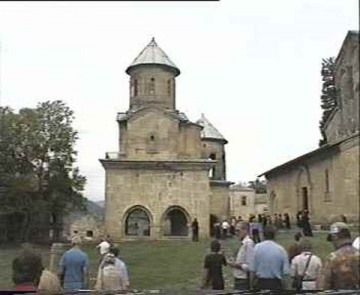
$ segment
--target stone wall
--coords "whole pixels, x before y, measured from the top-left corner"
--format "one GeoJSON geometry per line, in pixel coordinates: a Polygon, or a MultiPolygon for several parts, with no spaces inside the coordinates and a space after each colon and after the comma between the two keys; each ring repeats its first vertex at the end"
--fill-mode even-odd
{"type": "Polygon", "coordinates": [[[223,185],[212,182],[210,182],[211,193],[210,202],[210,214],[212,214],[216,216],[221,220],[226,219],[229,217],[229,190],[228,185],[223,185]]]}
{"type": "Polygon", "coordinates": [[[303,209],[302,189],[307,187],[309,199],[309,208],[313,222],[329,222],[335,219],[342,214],[348,216],[350,220],[358,219],[359,201],[359,137],[355,136],[341,144],[338,151],[330,154],[322,154],[314,159],[310,159],[281,173],[275,174],[268,177],[268,191],[270,202],[270,209],[272,213],[283,213],[287,212],[294,216],[297,211],[303,209]]]}
{"type": "Polygon", "coordinates": [[[109,169],[108,167],[106,177],[106,232],[116,239],[126,238],[125,233],[125,221],[130,210],[136,206],[143,208],[149,213],[151,222],[150,229],[150,239],[156,239],[163,238],[163,230],[164,214],[170,207],[175,206],[182,208],[187,218],[189,227],[194,217],[198,219],[200,230],[200,238],[209,237],[209,197],[210,193],[209,182],[206,169],[202,168],[194,169],[191,171],[176,171],[157,169],[152,170],[142,169],[109,169]]]}

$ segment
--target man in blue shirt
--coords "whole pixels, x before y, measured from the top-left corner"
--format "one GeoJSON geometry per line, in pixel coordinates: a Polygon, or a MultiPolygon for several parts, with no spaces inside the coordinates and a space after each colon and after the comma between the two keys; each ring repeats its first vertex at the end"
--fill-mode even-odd
{"type": "Polygon", "coordinates": [[[80,250],[81,238],[79,237],[74,237],[71,242],[72,242],[72,248],[66,252],[64,254],[61,258],[59,264],[59,275],[62,280],[65,291],[72,291],[87,288],[89,283],[89,266],[90,266],[87,254],[80,250]]]}
{"type": "Polygon", "coordinates": [[[253,264],[251,267],[257,279],[257,288],[264,290],[284,290],[284,281],[286,276],[290,275],[290,267],[286,250],[280,245],[274,242],[275,234],[275,229],[270,226],[265,228],[263,234],[265,240],[255,245],[254,252],[254,257],[253,264]]]}

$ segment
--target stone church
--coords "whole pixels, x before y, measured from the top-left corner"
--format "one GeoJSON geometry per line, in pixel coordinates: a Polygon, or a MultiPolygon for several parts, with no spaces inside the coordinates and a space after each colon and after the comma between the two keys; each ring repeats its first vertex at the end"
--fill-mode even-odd
{"type": "Polygon", "coordinates": [[[229,186],[233,183],[226,181],[225,145],[227,141],[221,134],[204,116],[194,123],[190,121],[184,113],[176,109],[176,77],[180,74],[180,70],[157,44],[153,38],[150,43],[145,47],[125,71],[130,77],[129,109],[125,112],[118,113],[116,118],[119,128],[119,151],[114,153],[106,153],[106,158],[100,160],[105,170],[105,231],[115,239],[140,239],[189,238],[191,234],[190,225],[194,218],[198,220],[200,238],[210,237],[210,222],[228,217],[229,205],[229,186]]]}
{"type": "Polygon", "coordinates": [[[337,220],[341,214],[345,214],[349,221],[359,221],[359,201],[360,197],[359,184],[359,62],[359,31],[349,31],[346,36],[335,62],[335,85],[338,92],[337,105],[326,122],[324,129],[328,143],[319,148],[263,173],[268,182],[268,191],[270,202],[270,212],[275,213],[289,213],[293,216],[298,210],[307,209],[310,213],[313,222],[325,223],[337,220]]]}

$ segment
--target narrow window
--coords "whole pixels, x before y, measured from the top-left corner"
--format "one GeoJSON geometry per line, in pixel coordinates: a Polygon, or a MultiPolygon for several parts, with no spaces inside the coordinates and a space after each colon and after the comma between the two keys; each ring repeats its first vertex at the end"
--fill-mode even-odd
{"type": "Polygon", "coordinates": [[[171,93],[171,80],[168,80],[167,83],[167,93],[170,97],[171,93]]]}
{"type": "Polygon", "coordinates": [[[150,86],[149,90],[150,94],[154,94],[155,92],[155,79],[152,77],[151,79],[150,86]]]}
{"type": "Polygon", "coordinates": [[[328,193],[329,191],[329,173],[328,169],[325,169],[325,192],[328,193]]]}
{"type": "Polygon", "coordinates": [[[134,79],[134,96],[137,96],[138,94],[138,83],[137,79],[134,79]]]}
{"type": "Polygon", "coordinates": [[[241,201],[242,206],[246,206],[247,204],[247,197],[246,196],[242,196],[241,201]]]}
{"type": "Polygon", "coordinates": [[[151,141],[154,141],[155,138],[154,135],[151,135],[150,138],[151,141]]]}

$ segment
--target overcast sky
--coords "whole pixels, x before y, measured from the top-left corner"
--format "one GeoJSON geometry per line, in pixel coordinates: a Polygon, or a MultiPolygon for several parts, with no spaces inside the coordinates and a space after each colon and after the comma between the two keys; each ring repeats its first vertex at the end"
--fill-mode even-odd
{"type": "Polygon", "coordinates": [[[127,111],[129,103],[129,78],[124,71],[153,37],[182,72],[177,79],[177,109],[186,113],[190,120],[196,121],[203,113],[224,136],[229,142],[226,147],[227,159],[227,179],[233,181],[247,181],[255,179],[262,172],[318,147],[320,135],[318,125],[321,115],[320,103],[321,81],[320,71],[322,58],[337,55],[348,30],[358,29],[358,1],[354,0],[277,0],[224,0],[217,2],[0,2],[0,104],[10,106],[16,110],[23,107],[35,107],[39,101],[63,99],[75,112],[76,120],[74,126],[79,132],[80,139],[77,144],[79,167],[88,180],[85,195],[92,200],[104,200],[104,171],[98,159],[105,157],[105,152],[118,150],[118,127],[115,120],[117,112],[127,111]]]}

